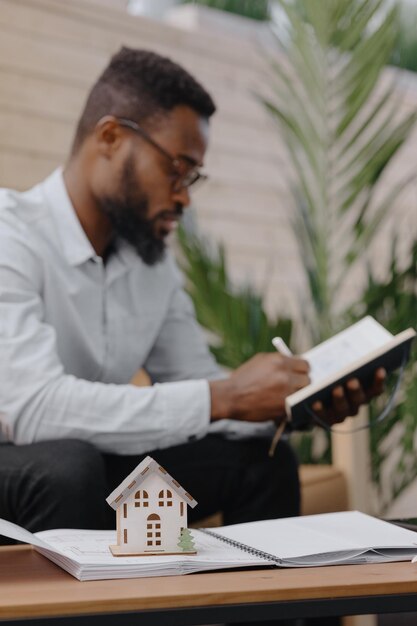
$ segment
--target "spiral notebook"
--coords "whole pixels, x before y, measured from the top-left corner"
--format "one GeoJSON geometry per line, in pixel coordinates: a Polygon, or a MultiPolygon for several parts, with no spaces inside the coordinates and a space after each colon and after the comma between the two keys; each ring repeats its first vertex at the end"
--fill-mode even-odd
{"type": "Polygon", "coordinates": [[[263,521],[234,525],[213,529],[205,529],[204,531],[226,543],[283,567],[313,567],[327,565],[411,560],[417,552],[417,533],[400,527],[357,511],[340,512],[263,521]]]}
{"type": "Polygon", "coordinates": [[[417,533],[357,512],[352,511],[318,515],[253,522],[210,529],[192,529],[197,551],[197,555],[114,557],[108,547],[115,542],[115,531],[104,531],[64,529],[43,531],[33,534],[14,524],[0,518],[0,534],[24,542],[32,544],[37,551],[80,580],[110,579],[176,575],[223,569],[273,566],[284,567],[308,567],[341,564],[371,563],[410,560],[417,555],[417,533]]]}

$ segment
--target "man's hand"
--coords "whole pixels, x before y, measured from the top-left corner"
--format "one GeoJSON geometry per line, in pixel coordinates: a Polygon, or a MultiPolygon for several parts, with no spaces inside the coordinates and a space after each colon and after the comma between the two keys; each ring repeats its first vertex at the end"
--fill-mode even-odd
{"type": "MultiPolygon", "coordinates": [[[[211,420],[228,419],[257,422],[282,419],[285,415],[285,398],[289,395],[309,384],[309,365],[306,360],[295,357],[289,357],[274,353],[257,355],[235,370],[227,380],[210,381],[211,403],[211,420]]],[[[368,403],[372,398],[381,394],[384,389],[386,371],[380,367],[375,373],[373,385],[365,391],[357,378],[352,378],[343,386],[334,387],[332,394],[333,398],[332,407],[324,408],[321,402],[314,403],[312,409],[321,419],[330,425],[343,421],[346,417],[356,415],[361,405],[368,403]]]]}
{"type": "Polygon", "coordinates": [[[350,379],[345,386],[338,386],[333,389],[332,396],[332,406],[326,409],[320,401],[316,402],[312,405],[312,409],[318,416],[322,420],[330,425],[341,422],[347,417],[356,415],[361,405],[366,404],[373,398],[379,395],[383,392],[386,378],[386,372],[384,368],[380,368],[375,371],[373,385],[365,391],[361,385],[359,380],[355,378],[350,379]]]}
{"type": "Polygon", "coordinates": [[[211,401],[211,417],[212,421],[226,418],[247,421],[260,422],[285,417],[285,397],[309,384],[309,365],[303,358],[289,357],[274,353],[256,355],[233,372],[227,380],[210,381],[211,401]]]}

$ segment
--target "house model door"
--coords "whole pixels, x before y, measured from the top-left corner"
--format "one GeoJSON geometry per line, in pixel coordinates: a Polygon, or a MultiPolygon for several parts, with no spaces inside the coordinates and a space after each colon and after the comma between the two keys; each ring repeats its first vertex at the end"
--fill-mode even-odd
{"type": "Polygon", "coordinates": [[[160,549],[162,545],[162,538],[161,519],[158,514],[153,513],[148,516],[146,526],[146,546],[145,551],[150,550],[154,551],[160,549]]]}

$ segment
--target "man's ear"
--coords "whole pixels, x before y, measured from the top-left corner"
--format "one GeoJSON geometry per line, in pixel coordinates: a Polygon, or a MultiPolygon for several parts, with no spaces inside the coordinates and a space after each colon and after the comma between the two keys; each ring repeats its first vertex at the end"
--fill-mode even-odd
{"type": "Polygon", "coordinates": [[[94,136],[96,143],[98,152],[103,156],[110,159],[114,153],[118,150],[123,140],[123,132],[115,117],[109,115],[100,119],[97,123],[94,130],[94,136]]]}

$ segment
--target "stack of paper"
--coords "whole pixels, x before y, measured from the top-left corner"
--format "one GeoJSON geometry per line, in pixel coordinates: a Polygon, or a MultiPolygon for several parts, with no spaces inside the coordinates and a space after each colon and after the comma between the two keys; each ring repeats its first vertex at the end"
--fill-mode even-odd
{"type": "Polygon", "coordinates": [[[270,561],[247,553],[236,547],[230,546],[209,535],[197,530],[192,531],[198,555],[179,555],[167,556],[161,555],[118,557],[113,556],[108,547],[116,543],[116,531],[104,531],[69,529],[61,529],[44,531],[33,534],[20,527],[0,518],[0,534],[32,545],[39,552],[81,581],[93,580],[178,575],[210,570],[265,565],[271,565],[270,561]]]}

